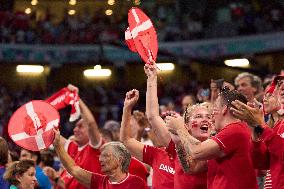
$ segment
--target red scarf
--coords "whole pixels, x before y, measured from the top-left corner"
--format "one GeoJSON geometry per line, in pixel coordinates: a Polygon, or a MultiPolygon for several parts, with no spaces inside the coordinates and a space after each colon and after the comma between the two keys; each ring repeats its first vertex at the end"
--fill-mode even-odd
{"type": "Polygon", "coordinates": [[[57,110],[59,110],[66,107],[66,106],[71,105],[71,112],[70,116],[69,121],[72,122],[76,120],[80,117],[79,96],[77,92],[78,91],[71,91],[66,87],[57,92],[47,99],[45,101],[49,103],[54,106],[57,110]]]}

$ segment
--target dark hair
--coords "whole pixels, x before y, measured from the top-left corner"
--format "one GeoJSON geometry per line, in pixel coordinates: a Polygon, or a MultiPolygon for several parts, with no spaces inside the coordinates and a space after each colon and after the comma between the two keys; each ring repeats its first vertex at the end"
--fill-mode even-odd
{"type": "Polygon", "coordinates": [[[17,186],[21,183],[17,180],[16,175],[20,175],[20,176],[24,174],[30,167],[35,167],[35,164],[33,160],[20,160],[22,161],[17,161],[12,163],[12,164],[8,166],[3,176],[4,179],[11,184],[17,186]]]}
{"type": "Polygon", "coordinates": [[[54,161],[54,156],[52,152],[48,150],[44,150],[40,152],[40,155],[41,163],[45,164],[43,165],[46,166],[53,167],[54,161]]]}
{"type": "Polygon", "coordinates": [[[99,129],[101,134],[106,137],[109,137],[111,140],[112,142],[114,139],[113,135],[111,131],[103,128],[101,128],[99,129]]]}
{"type": "Polygon", "coordinates": [[[8,149],[8,145],[5,139],[1,137],[0,138],[0,165],[5,166],[8,162],[8,156],[9,152],[8,149]]]}
{"type": "Polygon", "coordinates": [[[222,99],[223,103],[229,107],[235,107],[232,104],[233,101],[238,100],[243,103],[246,104],[247,104],[248,101],[247,101],[246,97],[236,90],[231,90],[227,87],[223,87],[225,88],[222,88],[220,93],[219,95],[222,99]]]}
{"type": "Polygon", "coordinates": [[[18,152],[14,151],[9,151],[10,156],[12,161],[14,162],[15,161],[19,161],[19,156],[18,152]]]}
{"type": "Polygon", "coordinates": [[[221,79],[213,80],[214,83],[215,81],[217,88],[221,90],[223,88],[224,80],[222,77],[221,79]]]}
{"type": "Polygon", "coordinates": [[[39,164],[41,160],[41,156],[39,151],[33,151],[22,148],[21,151],[24,150],[30,153],[32,157],[33,156],[36,156],[37,157],[36,164],[39,164]]]}

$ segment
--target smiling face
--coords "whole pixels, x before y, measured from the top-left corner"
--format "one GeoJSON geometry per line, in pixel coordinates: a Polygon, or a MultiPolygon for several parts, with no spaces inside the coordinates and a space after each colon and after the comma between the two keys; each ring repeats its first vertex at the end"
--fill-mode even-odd
{"type": "Polygon", "coordinates": [[[21,175],[18,175],[16,176],[20,183],[19,188],[22,189],[34,189],[35,185],[37,180],[35,176],[35,169],[34,167],[30,167],[28,170],[21,175]]]}
{"type": "Polygon", "coordinates": [[[187,129],[191,132],[192,136],[202,141],[206,140],[209,136],[213,128],[212,119],[212,115],[208,108],[200,106],[197,106],[197,107],[193,109],[191,115],[189,119],[189,123],[186,125],[187,129]]]}
{"type": "Polygon", "coordinates": [[[73,128],[74,135],[74,139],[76,143],[80,146],[83,146],[88,143],[89,139],[88,134],[88,126],[86,122],[82,119],[80,120],[76,123],[76,125],[74,129],[73,128]]]}

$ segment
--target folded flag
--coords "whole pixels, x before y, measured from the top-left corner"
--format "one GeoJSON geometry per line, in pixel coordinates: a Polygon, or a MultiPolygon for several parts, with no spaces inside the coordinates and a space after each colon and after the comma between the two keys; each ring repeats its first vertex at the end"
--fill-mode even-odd
{"type": "Polygon", "coordinates": [[[71,105],[71,111],[69,121],[72,122],[76,120],[80,117],[79,96],[77,91],[72,91],[65,87],[57,92],[47,99],[45,101],[55,107],[55,109],[59,110],[66,107],[66,106],[71,105]]]}

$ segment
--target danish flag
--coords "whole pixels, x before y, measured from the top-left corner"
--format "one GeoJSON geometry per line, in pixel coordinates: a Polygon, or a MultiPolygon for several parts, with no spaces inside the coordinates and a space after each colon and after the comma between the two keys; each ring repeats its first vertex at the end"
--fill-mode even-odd
{"type": "Polygon", "coordinates": [[[39,100],[33,100],[20,107],[12,116],[9,122],[8,127],[8,133],[11,139],[18,145],[28,150],[34,151],[38,151],[46,148],[52,144],[54,139],[54,135],[53,128],[59,127],[59,121],[60,117],[58,112],[53,106],[46,102],[39,100]]]}
{"type": "Polygon", "coordinates": [[[156,61],[158,49],[158,45],[156,32],[154,27],[151,21],[145,13],[141,10],[137,8],[134,7],[129,10],[128,15],[128,19],[129,27],[126,29],[125,34],[125,39],[126,43],[131,51],[136,52],[140,55],[142,59],[146,64],[150,64],[154,61],[156,61]]]}

